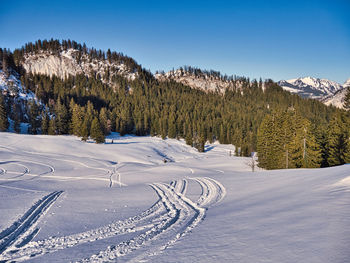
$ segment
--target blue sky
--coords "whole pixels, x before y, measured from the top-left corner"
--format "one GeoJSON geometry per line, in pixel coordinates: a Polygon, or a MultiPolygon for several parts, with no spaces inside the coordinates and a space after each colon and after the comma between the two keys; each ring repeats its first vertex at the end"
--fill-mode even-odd
{"type": "Polygon", "coordinates": [[[196,66],[205,69],[220,70],[223,74],[245,76],[252,78],[271,78],[275,80],[288,79],[303,76],[311,76],[330,79],[343,83],[350,75],[350,0],[317,1],[311,0],[279,1],[275,0],[249,1],[138,1],[32,1],[0,0],[0,47],[14,49],[23,45],[27,42],[45,38],[70,39],[104,50],[111,49],[131,56],[144,67],[151,70],[168,70],[185,65],[196,66]]]}

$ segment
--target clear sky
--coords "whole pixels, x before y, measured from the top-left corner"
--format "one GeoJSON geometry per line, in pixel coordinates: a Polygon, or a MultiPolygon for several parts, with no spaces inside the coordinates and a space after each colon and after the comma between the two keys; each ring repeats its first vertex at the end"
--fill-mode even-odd
{"type": "Polygon", "coordinates": [[[0,0],[0,47],[14,49],[23,45],[27,42],[46,38],[69,39],[86,44],[90,47],[106,50],[110,48],[132,57],[145,68],[154,72],[158,70],[168,70],[185,65],[189,65],[207,69],[219,70],[222,74],[245,76],[252,78],[271,78],[276,80],[307,76],[331,79],[342,83],[350,77],[350,0],[292,0],[286,1],[282,0],[198,1],[139,1],[135,0],[115,1],[77,1],[73,0],[51,1],[34,1],[0,0]]]}

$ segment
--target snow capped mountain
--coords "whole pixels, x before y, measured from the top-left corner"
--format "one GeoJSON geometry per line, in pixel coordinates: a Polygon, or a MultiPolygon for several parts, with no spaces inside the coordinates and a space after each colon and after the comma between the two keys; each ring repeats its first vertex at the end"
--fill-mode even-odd
{"type": "Polygon", "coordinates": [[[343,85],[343,87],[350,87],[350,78],[348,79],[347,80],[343,85]]]}
{"type": "Polygon", "coordinates": [[[345,96],[347,92],[347,87],[344,87],[344,88],[336,92],[336,93],[324,98],[324,99],[320,100],[325,104],[328,105],[326,106],[332,105],[339,108],[343,108],[343,107],[345,96]]]}
{"type": "Polygon", "coordinates": [[[299,95],[306,98],[323,99],[323,98],[334,94],[343,88],[342,85],[330,80],[326,79],[322,79],[310,77],[301,78],[286,80],[282,80],[277,83],[283,88],[283,89],[299,95]]]}

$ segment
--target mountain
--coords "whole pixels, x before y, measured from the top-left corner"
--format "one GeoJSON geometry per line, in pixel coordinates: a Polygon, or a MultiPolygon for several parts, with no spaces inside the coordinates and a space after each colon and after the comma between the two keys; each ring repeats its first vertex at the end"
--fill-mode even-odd
{"type": "Polygon", "coordinates": [[[72,134],[87,140],[99,132],[106,135],[113,131],[121,134],[156,135],[165,138],[185,138],[187,143],[203,152],[206,141],[218,141],[222,143],[230,143],[237,146],[237,155],[248,156],[257,149],[257,131],[265,116],[276,110],[280,112],[298,112],[302,118],[306,118],[313,124],[320,126],[327,130],[329,121],[338,109],[324,106],[321,102],[302,99],[298,96],[285,91],[273,81],[268,80],[256,82],[243,77],[225,76],[216,71],[210,71],[189,67],[180,68],[167,73],[161,72],[154,75],[144,69],[131,58],[116,52],[96,50],[69,40],[38,41],[12,51],[0,48],[0,69],[3,73],[2,82],[1,111],[0,118],[3,120],[1,130],[10,130],[8,123],[12,121],[14,128],[19,122],[28,124],[28,133],[57,135],[72,134]],[[19,100],[22,96],[29,99],[19,100]]]}
{"type": "Polygon", "coordinates": [[[336,107],[341,108],[343,107],[345,97],[349,87],[350,87],[350,78],[342,85],[342,89],[322,99],[321,101],[327,105],[332,105],[336,107]]]}
{"type": "Polygon", "coordinates": [[[61,49],[57,52],[53,53],[48,50],[43,50],[36,52],[32,52],[24,54],[24,60],[22,64],[23,67],[27,73],[48,75],[49,76],[56,76],[63,79],[69,76],[74,76],[80,74],[87,76],[96,75],[100,75],[101,79],[106,83],[112,83],[112,79],[114,75],[121,75],[129,80],[133,80],[138,77],[137,65],[128,66],[124,61],[119,59],[115,60],[106,58],[104,54],[100,56],[92,56],[87,52],[85,53],[73,48],[66,49],[61,49]]]}
{"type": "Polygon", "coordinates": [[[174,81],[190,87],[196,89],[202,90],[207,92],[210,91],[215,92],[224,93],[226,89],[232,88],[236,88],[236,81],[231,77],[225,77],[220,74],[220,72],[214,71],[208,71],[197,69],[199,68],[186,67],[182,68],[181,68],[164,73],[164,72],[155,74],[155,78],[160,81],[165,81],[172,80],[174,81]]]}
{"type": "Polygon", "coordinates": [[[284,89],[291,92],[291,93],[295,93],[305,98],[312,98],[321,100],[326,97],[334,94],[342,89],[342,85],[330,80],[326,79],[322,79],[310,77],[305,77],[301,78],[286,80],[282,80],[277,83],[284,89]]]}

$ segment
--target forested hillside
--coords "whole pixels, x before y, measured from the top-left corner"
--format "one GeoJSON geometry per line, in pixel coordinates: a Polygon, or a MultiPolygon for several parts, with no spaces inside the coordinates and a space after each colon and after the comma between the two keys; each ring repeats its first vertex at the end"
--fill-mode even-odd
{"type": "Polygon", "coordinates": [[[0,49],[0,61],[3,74],[19,78],[26,92],[33,92],[37,98],[24,102],[25,106],[18,107],[19,94],[7,92],[4,86],[0,96],[0,130],[7,130],[12,120],[15,131],[19,132],[19,122],[29,122],[29,132],[33,134],[74,134],[86,141],[89,137],[97,142],[104,142],[104,136],[115,130],[123,134],[132,133],[138,135],[156,135],[165,138],[184,138],[188,144],[203,152],[205,142],[217,140],[221,143],[233,143],[236,147],[236,155],[250,156],[252,152],[258,152],[260,166],[268,169],[300,167],[315,167],[341,164],[349,161],[350,144],[349,139],[349,114],[333,107],[329,107],[316,100],[302,98],[285,91],[271,80],[261,81],[250,80],[244,77],[236,78],[215,76],[221,80],[229,80],[231,84],[224,92],[195,89],[170,79],[158,80],[149,72],[136,63],[133,59],[116,52],[89,49],[85,46],[69,40],[61,42],[57,40],[34,42],[12,52],[6,49],[0,49]],[[92,66],[89,72],[85,70],[69,75],[34,74],[25,70],[25,61],[30,57],[32,61],[40,55],[60,56],[66,50],[72,50],[77,64],[86,67],[89,62],[102,65],[97,69],[92,66]],[[133,78],[126,76],[125,72],[137,73],[137,77],[133,78]],[[121,75],[120,68],[126,69],[121,75]]]}

